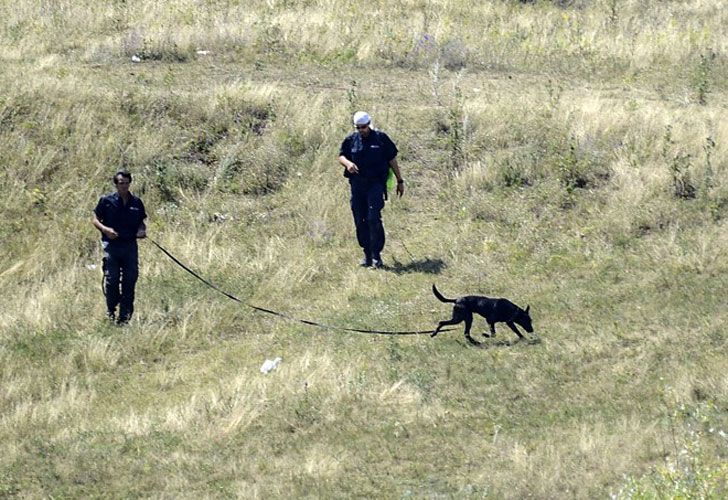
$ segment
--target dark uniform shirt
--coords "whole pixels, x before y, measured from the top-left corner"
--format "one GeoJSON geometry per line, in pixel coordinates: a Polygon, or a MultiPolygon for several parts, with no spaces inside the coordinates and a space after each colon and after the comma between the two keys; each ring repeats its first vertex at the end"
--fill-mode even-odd
{"type": "Polygon", "coordinates": [[[141,224],[147,216],[144,205],[141,199],[130,193],[130,199],[125,205],[120,195],[116,192],[101,197],[94,211],[95,215],[103,224],[112,228],[118,233],[119,237],[114,240],[110,240],[106,235],[102,233],[102,241],[124,243],[136,241],[136,235],[141,224]]]}
{"type": "Polygon", "coordinates": [[[341,145],[340,154],[356,164],[359,170],[358,175],[369,180],[386,180],[390,161],[397,156],[398,151],[394,143],[385,133],[378,130],[371,129],[368,137],[363,137],[356,131],[345,138],[341,145]]]}

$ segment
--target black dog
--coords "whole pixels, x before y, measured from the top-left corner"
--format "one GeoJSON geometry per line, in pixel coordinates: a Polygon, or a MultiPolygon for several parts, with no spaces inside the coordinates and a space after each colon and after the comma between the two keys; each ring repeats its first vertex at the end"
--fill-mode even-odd
{"type": "Polygon", "coordinates": [[[444,297],[433,284],[432,291],[441,302],[454,303],[452,319],[441,321],[430,337],[435,337],[443,326],[459,324],[465,320],[465,329],[464,334],[469,343],[476,345],[480,344],[470,334],[473,318],[473,313],[477,313],[485,318],[490,327],[491,335],[482,334],[487,337],[496,335],[495,323],[504,322],[518,335],[519,339],[525,338],[516,327],[515,323],[519,325],[529,333],[533,333],[532,321],[529,313],[530,305],[524,310],[505,298],[491,298],[483,296],[466,296],[455,299],[449,299],[444,297]]]}

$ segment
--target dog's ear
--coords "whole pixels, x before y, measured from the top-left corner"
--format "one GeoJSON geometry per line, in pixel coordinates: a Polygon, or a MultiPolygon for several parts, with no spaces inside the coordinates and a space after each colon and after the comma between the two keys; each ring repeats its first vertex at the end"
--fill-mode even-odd
{"type": "Polygon", "coordinates": [[[530,306],[531,305],[527,305],[526,310],[525,308],[525,313],[528,314],[529,314],[530,306]]]}

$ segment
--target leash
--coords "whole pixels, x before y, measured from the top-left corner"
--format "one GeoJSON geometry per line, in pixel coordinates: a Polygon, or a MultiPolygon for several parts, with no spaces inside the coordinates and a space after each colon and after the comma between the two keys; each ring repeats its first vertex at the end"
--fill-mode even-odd
{"type": "Polygon", "coordinates": [[[184,264],[171,253],[153,239],[147,237],[148,240],[180,267],[184,270],[209,287],[222,294],[234,301],[257,311],[272,315],[289,320],[324,329],[344,331],[357,333],[385,335],[415,335],[430,334],[435,330],[403,331],[392,331],[350,328],[330,325],[297,318],[283,313],[246,303],[235,296],[223,290],[208,280],[199,275],[184,264]]]}

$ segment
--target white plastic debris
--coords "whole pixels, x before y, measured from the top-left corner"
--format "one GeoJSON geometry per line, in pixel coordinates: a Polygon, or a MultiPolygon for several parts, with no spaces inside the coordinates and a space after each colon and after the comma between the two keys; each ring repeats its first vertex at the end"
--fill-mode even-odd
{"type": "Polygon", "coordinates": [[[197,50],[196,53],[197,55],[201,55],[204,56],[209,55],[210,52],[207,50],[197,50]]]}
{"type": "Polygon", "coordinates": [[[276,357],[274,360],[266,359],[260,369],[261,373],[266,374],[276,369],[279,365],[282,360],[282,357],[276,357]]]}
{"type": "Polygon", "coordinates": [[[227,221],[231,217],[227,214],[217,212],[213,214],[212,219],[215,222],[223,223],[227,221]]]}
{"type": "Polygon", "coordinates": [[[96,264],[87,264],[86,267],[89,270],[95,270],[97,268],[96,264]]]}
{"type": "Polygon", "coordinates": [[[141,62],[141,58],[139,56],[135,55],[134,54],[131,58],[131,61],[135,63],[137,63],[141,62]]]}

